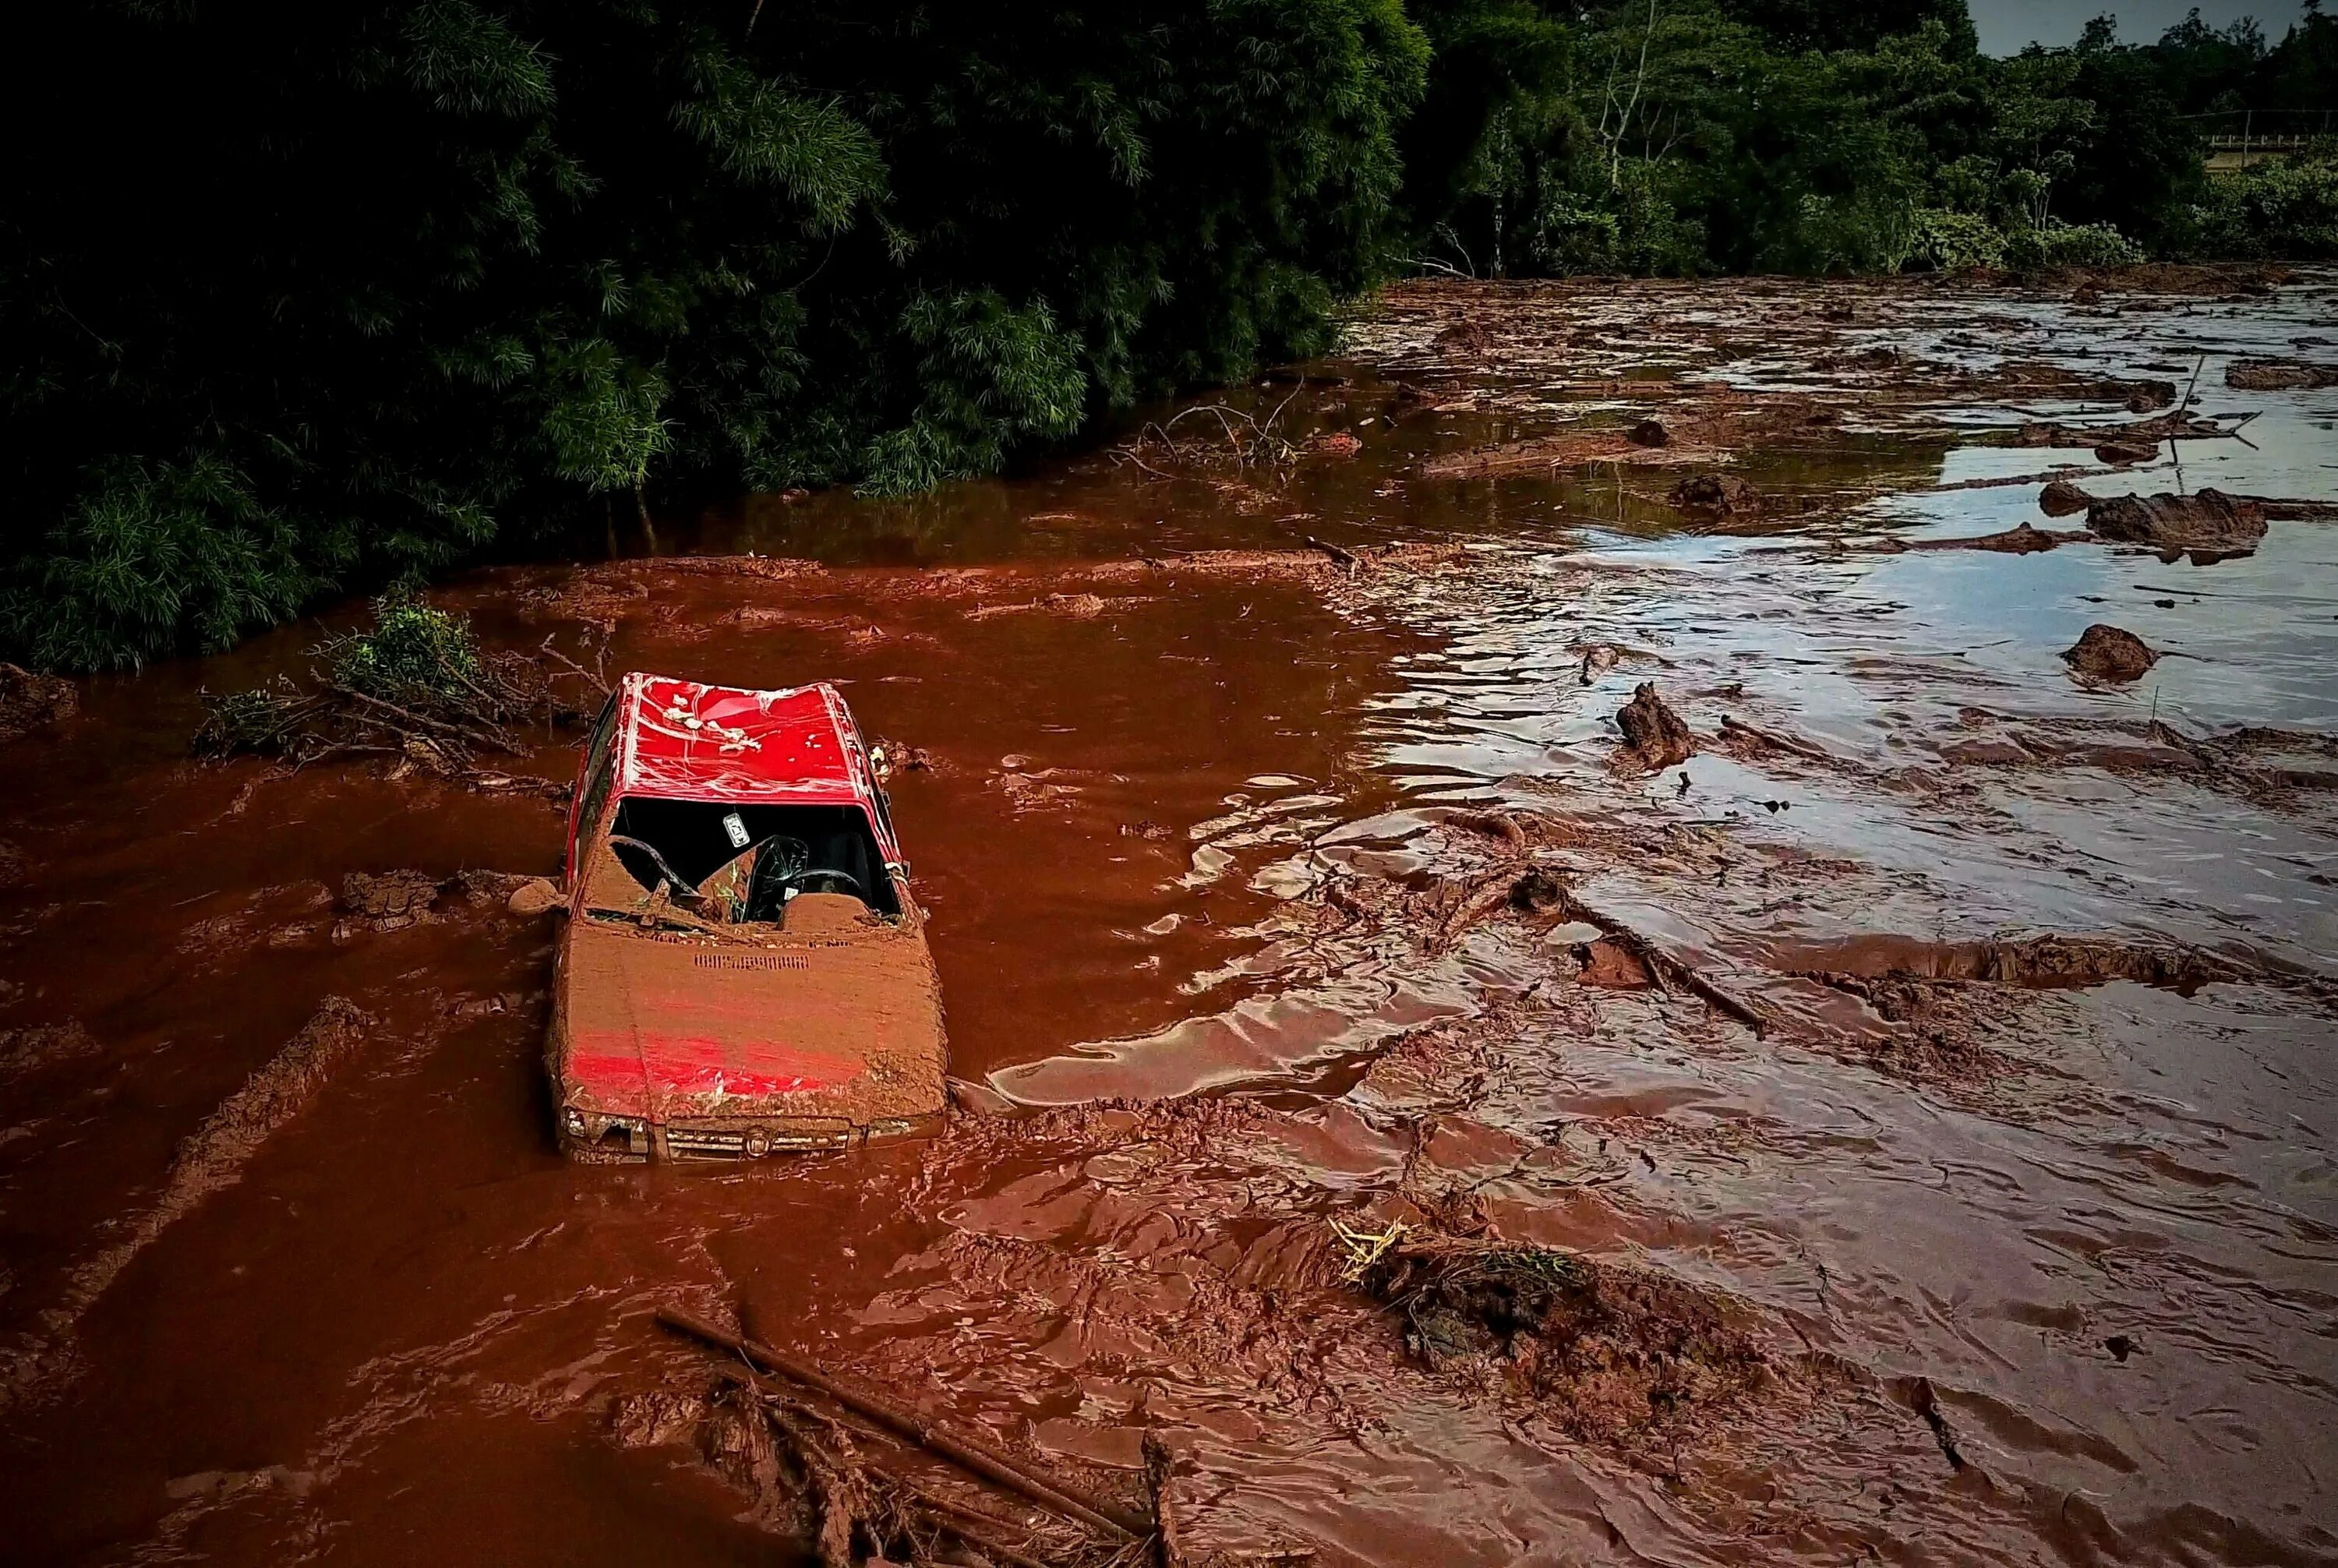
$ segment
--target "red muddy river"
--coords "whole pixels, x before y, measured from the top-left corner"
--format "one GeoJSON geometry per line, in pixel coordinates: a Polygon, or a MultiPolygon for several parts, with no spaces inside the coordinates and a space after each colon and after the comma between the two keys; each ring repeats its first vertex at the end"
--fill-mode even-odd
{"type": "MultiPolygon", "coordinates": [[[[2338,359],[2338,286],[2156,276],[2017,293],[1939,285],[1409,286],[1357,319],[1344,358],[1226,399],[1288,440],[1235,462],[1216,414],[1017,477],[899,504],[754,496],[603,563],[483,570],[433,593],[497,648],[610,642],[608,666],[771,687],[828,678],[901,757],[890,792],[942,975],[960,1110],[931,1142],[742,1166],[572,1167],[554,1152],[540,1058],[555,918],[511,916],[493,877],[556,869],[561,808],[375,765],[192,761],[201,695],[306,670],[319,624],[83,689],[81,711],[0,751],[0,1559],[17,1563],[810,1562],[780,1500],[719,1463],[693,1417],[716,1363],[650,1318],[678,1301],[1135,1499],[1147,1432],[1170,1440],[1189,1558],[1311,1547],[1321,1564],[1776,1562],[2333,1563],[2338,1541],[2338,389],[2249,390],[2237,361],[2338,359]],[[1346,1235],[1469,1233],[1630,1269],[1659,1305],[1570,1359],[1435,1353],[1433,1332],[1366,1292],[1346,1235]],[[2089,495],[2271,497],[2261,538],[2183,556],[2040,511],[2048,476],[2089,495]],[[1646,681],[1687,726],[1687,760],[1621,758],[1616,712],[1646,681]],[[2159,656],[2137,680],[2081,679],[2060,656],[2094,622],[2131,632],[2159,656]],[[1707,1315],[1735,1327],[1691,1348],[1633,1338],[1707,1315]],[[2141,422],[2148,456],[2106,462],[2094,427],[2141,422]],[[1968,546],[2020,524],[2073,534],[2049,549],[1968,546]],[[346,879],[398,871],[421,888],[388,907],[346,879]],[[651,1431],[632,1416],[655,1393],[682,1413],[651,1431]]],[[[498,764],[566,780],[575,731],[498,764]]]]}

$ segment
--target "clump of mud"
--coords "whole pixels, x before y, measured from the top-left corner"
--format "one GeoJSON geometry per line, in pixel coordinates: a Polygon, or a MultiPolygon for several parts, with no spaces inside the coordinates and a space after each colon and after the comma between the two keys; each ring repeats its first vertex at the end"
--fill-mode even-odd
{"type": "Polygon", "coordinates": [[[2139,678],[2156,664],[2159,656],[2132,632],[2100,622],[2087,627],[2077,642],[2060,656],[2082,680],[2108,682],[2127,682],[2139,678]]]}
{"type": "Polygon", "coordinates": [[[1685,514],[1709,521],[1725,521],[1756,517],[1762,511],[1762,499],[1752,485],[1737,475],[1707,474],[1686,477],[1672,489],[1669,498],[1674,506],[1685,514]]]}
{"type": "Polygon", "coordinates": [[[1432,1232],[1405,1232],[1385,1246],[1370,1238],[1370,1257],[1355,1274],[1361,1289],[1402,1314],[1407,1347],[1433,1370],[1488,1375],[1507,1394],[1528,1399],[1576,1439],[1626,1449],[1668,1446],[1722,1419],[1744,1416],[1779,1380],[1750,1309],[1660,1273],[1594,1259],[1568,1251],[1432,1232]]]}
{"type": "Polygon", "coordinates": [[[2233,555],[2252,554],[2267,531],[2264,510],[2259,504],[2211,488],[2186,495],[2118,496],[2095,500],[2088,509],[2088,528],[2098,537],[2114,542],[2142,544],[2159,551],[2169,562],[2187,553],[2197,564],[2233,555]]]}
{"type": "Polygon", "coordinates": [[[2338,387],[2338,367],[2297,360],[2268,359],[2242,359],[2228,364],[2225,377],[2226,386],[2235,389],[2267,391],[2307,390],[2338,387]]]}
{"type": "Polygon", "coordinates": [[[1614,716],[1624,738],[1616,758],[1619,763],[1646,772],[1655,772],[1685,762],[1696,750],[1695,738],[1684,720],[1662,701],[1653,682],[1643,682],[1636,687],[1631,701],[1614,716]]]}
{"type": "Polygon", "coordinates": [[[71,681],[59,677],[32,672],[12,663],[0,662],[0,743],[15,740],[34,730],[72,717],[79,709],[79,692],[71,681]]]}
{"type": "Polygon", "coordinates": [[[69,1021],[57,1024],[0,1029],[0,1085],[39,1073],[53,1065],[97,1054],[101,1048],[98,1041],[78,1022],[69,1021]]]}

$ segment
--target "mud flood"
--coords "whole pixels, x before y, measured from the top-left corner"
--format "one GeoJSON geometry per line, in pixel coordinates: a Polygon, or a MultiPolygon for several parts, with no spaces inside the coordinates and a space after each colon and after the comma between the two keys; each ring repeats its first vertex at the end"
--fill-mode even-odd
{"type": "MultiPolygon", "coordinates": [[[[1083,456],[904,505],[761,495],[619,544],[621,559],[486,570],[435,593],[494,645],[750,686],[833,680],[899,763],[890,791],[945,986],[958,1112],[931,1142],[749,1164],[573,1167],[555,1154],[540,1059],[555,920],[512,891],[557,867],[575,730],[541,730],[490,774],[446,779],[396,755],[287,766],[191,758],[201,696],[291,673],[359,605],[214,659],[9,697],[0,812],[0,1555],[21,1563],[845,1561],[725,1358],[654,1322],[673,1304],[821,1365],[1139,1513],[1167,1499],[1183,1562],[2338,1562],[2338,279],[2156,270],[2013,291],[1949,284],[1410,285],[1355,319],[1345,357],[1178,408],[1083,456]]],[[[1036,1533],[1026,1557],[1104,1561],[1036,1533]]],[[[1013,1561],[958,1539],[927,1561],[1013,1561]]]]}

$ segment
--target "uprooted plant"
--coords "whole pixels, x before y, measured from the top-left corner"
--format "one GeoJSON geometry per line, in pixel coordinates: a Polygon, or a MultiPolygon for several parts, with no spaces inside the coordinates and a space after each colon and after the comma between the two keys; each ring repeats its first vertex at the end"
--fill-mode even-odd
{"type": "Polygon", "coordinates": [[[1302,449],[1277,428],[1301,387],[1302,380],[1264,418],[1220,401],[1192,406],[1164,421],[1148,421],[1134,438],[1111,449],[1114,463],[1129,465],[1155,478],[1167,478],[1172,468],[1230,467],[1239,473],[1260,469],[1285,470],[1296,463],[1302,449]]]}
{"type": "Polygon", "coordinates": [[[480,753],[517,754],[525,750],[520,727],[575,723],[591,716],[611,687],[604,671],[606,645],[593,651],[590,669],[545,642],[534,654],[483,649],[467,618],[430,605],[411,593],[394,593],[376,601],[371,628],[329,637],[308,650],[312,662],[308,684],[283,674],[258,688],[203,696],[206,712],[191,742],[196,755],[215,761],[247,754],[280,760],[296,767],[358,756],[393,756],[438,777],[524,788],[534,782],[485,771],[476,765],[480,753]]]}

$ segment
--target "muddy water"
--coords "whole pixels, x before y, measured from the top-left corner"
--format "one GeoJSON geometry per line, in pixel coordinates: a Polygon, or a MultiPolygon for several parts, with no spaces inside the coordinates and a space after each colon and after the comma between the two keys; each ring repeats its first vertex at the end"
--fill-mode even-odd
{"type": "MultiPolygon", "coordinates": [[[[658,1302],[685,1300],[1115,1485],[1150,1428],[1174,1439],[1186,1534],[1202,1550],[1305,1537],[1327,1562],[2018,1560],[2313,1562],[2338,1558],[2338,1172],[2329,1042],[2338,975],[2331,763],[2338,525],[2276,521],[2254,554],[2201,567],[2091,543],[2027,555],[1871,548],[2038,524],[2038,486],[1938,487],[2068,466],[2087,488],[2338,498],[2338,394],[2227,391],[2233,356],[2327,354],[2338,292],[2310,278],[2270,294],[1999,295],[1917,287],[1410,289],[1389,299],[1284,409],[1296,461],[1249,470],[1199,453],[1162,478],[1103,452],[905,505],[752,497],[657,544],[822,561],[788,578],[646,564],[499,569],[442,592],[501,645],[611,639],[610,664],[756,684],[838,679],[867,730],[924,754],[893,792],[943,975],[964,1112],[929,1145],[742,1168],[571,1169],[552,1154],[537,1063],[554,932],[456,877],[552,868],[557,810],[359,766],[295,774],[185,760],[198,694],[302,668],[314,627],[87,690],[82,717],[13,745],[0,776],[13,882],[0,892],[0,1347],[7,1356],[0,1504],[10,1562],[767,1561],[800,1551],[688,1442],[625,1447],[609,1414],[624,1395],[708,1387],[710,1364],[648,1322],[658,1302]],[[1616,1424],[1587,1399],[1522,1397],[1495,1369],[1423,1366],[1396,1320],[1343,1285],[1330,1225],[1445,1224],[1464,1210],[1497,1234],[1653,1269],[1761,1324],[1766,1370],[1750,1396],[1616,1424]],[[2084,449],[1999,446],[2024,419],[2127,420],[2114,401],[1973,381],[2009,363],[2185,383],[2244,432],[2111,473],[2084,449]],[[1719,399],[1832,415],[1674,443],[1670,459],[1510,461],[1518,444],[1620,429],[1646,412],[1699,432],[1719,399]],[[1670,961],[1670,985],[1594,948],[1597,927],[1464,906],[1532,861],[1670,961]],[[1616,769],[1612,713],[1645,681],[1681,712],[1699,752],[1651,776],[1616,769]],[[1188,558],[1185,551],[1292,549],[1457,540],[1460,560],[1420,571],[1188,558]],[[2131,687],[2082,686],[2057,657],[2093,621],[2136,632],[2164,658],[2131,687]],[[447,884],[418,919],[353,913],[343,878],[406,868],[447,884]],[[365,1020],[305,1093],[285,1075],[331,996],[365,1020]],[[1666,499],[1685,473],[1742,475],[1761,512],[1700,519],[1666,499]],[[2303,732],[2245,752],[2196,750],[2243,725],[2303,732]],[[1680,981],[1688,973],[1766,1022],[1759,1034],[1680,981]]],[[[555,733],[514,769],[563,778],[575,738],[555,733]]],[[[1271,411],[1287,382],[1232,399],[1271,411]]]]}

